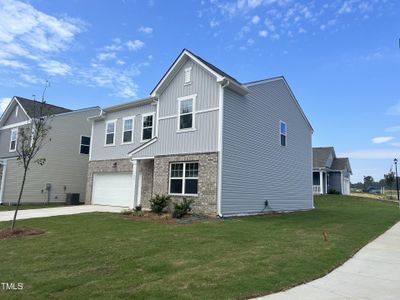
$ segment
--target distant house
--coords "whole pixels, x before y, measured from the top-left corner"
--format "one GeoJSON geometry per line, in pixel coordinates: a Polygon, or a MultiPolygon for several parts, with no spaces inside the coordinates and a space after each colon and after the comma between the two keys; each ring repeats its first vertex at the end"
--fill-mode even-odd
{"type": "Polygon", "coordinates": [[[34,118],[42,117],[40,113],[52,116],[48,138],[52,141],[47,142],[37,155],[38,158],[47,158],[44,167],[32,164],[28,174],[22,199],[22,203],[65,202],[67,193],[79,194],[82,201],[85,197],[85,192],[91,136],[91,125],[87,122],[87,118],[99,114],[100,108],[94,107],[77,110],[72,110],[46,103],[42,110],[40,102],[14,96],[0,119],[0,177],[1,181],[0,192],[0,204],[8,204],[17,202],[23,172],[23,168],[17,162],[18,137],[19,129],[30,124],[34,118]]]}
{"type": "Polygon", "coordinates": [[[247,83],[241,83],[216,67],[185,49],[178,57],[147,98],[104,108],[99,116],[93,118],[92,149],[89,165],[86,203],[128,207],[132,208],[140,205],[145,209],[149,209],[149,201],[154,194],[169,194],[174,202],[186,198],[193,199],[193,212],[221,216],[253,214],[275,211],[289,211],[313,209],[311,172],[312,168],[312,128],[285,79],[278,77],[247,83]]]}
{"type": "Polygon", "coordinates": [[[329,192],[338,192],[344,195],[350,195],[350,175],[352,175],[352,171],[349,159],[347,158],[338,158],[333,147],[318,147],[313,149],[313,194],[325,194],[329,192]]]}

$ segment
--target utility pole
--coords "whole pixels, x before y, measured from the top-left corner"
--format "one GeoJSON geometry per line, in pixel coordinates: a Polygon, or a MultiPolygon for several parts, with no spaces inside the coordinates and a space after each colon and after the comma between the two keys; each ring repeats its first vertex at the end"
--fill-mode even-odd
{"type": "Polygon", "coordinates": [[[399,208],[400,206],[400,202],[399,187],[398,175],[397,164],[398,161],[396,157],[394,160],[395,165],[396,179],[396,183],[397,195],[397,199],[399,202],[399,208]]]}

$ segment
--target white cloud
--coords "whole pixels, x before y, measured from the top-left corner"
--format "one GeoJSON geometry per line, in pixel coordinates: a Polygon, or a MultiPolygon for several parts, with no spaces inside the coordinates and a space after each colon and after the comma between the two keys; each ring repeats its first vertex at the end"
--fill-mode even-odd
{"type": "Polygon", "coordinates": [[[71,71],[71,67],[68,65],[55,60],[45,60],[38,64],[42,69],[44,71],[50,75],[58,75],[63,76],[69,74],[71,71]]]}
{"type": "Polygon", "coordinates": [[[267,37],[268,35],[268,31],[264,30],[260,30],[262,31],[258,31],[260,32],[258,33],[260,37],[267,37]]]}
{"type": "Polygon", "coordinates": [[[219,26],[219,22],[214,20],[211,20],[209,24],[211,28],[213,28],[219,26]]]}
{"type": "Polygon", "coordinates": [[[385,129],[385,132],[400,132],[400,126],[391,126],[393,127],[389,127],[385,129]]]}
{"type": "Polygon", "coordinates": [[[400,147],[400,142],[393,142],[395,143],[391,143],[389,144],[395,147],[400,147]]]}
{"type": "Polygon", "coordinates": [[[396,104],[390,107],[389,108],[386,113],[386,114],[391,115],[400,115],[400,102],[399,100],[396,104]]]}
{"type": "Polygon", "coordinates": [[[389,142],[395,139],[394,137],[388,136],[385,136],[381,137],[376,137],[371,139],[372,143],[377,144],[381,144],[389,142]]]}
{"type": "Polygon", "coordinates": [[[260,20],[260,17],[257,15],[256,15],[252,17],[251,22],[254,24],[258,24],[260,20]]]}
{"type": "Polygon", "coordinates": [[[140,32],[147,34],[152,34],[153,32],[153,28],[149,27],[146,27],[142,26],[137,30],[140,32]]]}
{"type": "Polygon", "coordinates": [[[11,100],[11,98],[5,97],[6,98],[1,98],[0,101],[0,114],[4,114],[3,113],[7,107],[11,100]]]}
{"type": "Polygon", "coordinates": [[[339,153],[338,156],[345,157],[349,157],[351,161],[351,159],[369,159],[373,160],[378,159],[392,159],[396,157],[400,157],[400,149],[361,149],[363,150],[348,151],[350,152],[343,153],[339,153]]]}
{"type": "Polygon", "coordinates": [[[37,77],[29,74],[21,74],[20,77],[22,80],[28,83],[35,84],[39,83],[40,81],[37,77]]]}
{"type": "Polygon", "coordinates": [[[99,59],[101,61],[113,59],[117,58],[116,57],[116,53],[114,52],[108,52],[110,53],[104,52],[106,53],[100,53],[97,55],[97,59],[99,59]]]}
{"type": "Polygon", "coordinates": [[[133,41],[129,41],[126,43],[126,47],[127,46],[129,50],[135,51],[140,49],[144,47],[145,43],[139,40],[131,40],[133,41]]]}

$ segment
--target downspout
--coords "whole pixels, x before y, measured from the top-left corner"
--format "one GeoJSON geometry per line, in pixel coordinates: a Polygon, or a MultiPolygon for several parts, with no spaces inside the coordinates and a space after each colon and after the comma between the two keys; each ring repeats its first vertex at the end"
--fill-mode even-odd
{"type": "Polygon", "coordinates": [[[222,212],[221,206],[222,198],[222,167],[223,145],[223,118],[224,96],[224,88],[228,87],[230,82],[224,78],[220,83],[221,83],[219,96],[219,118],[218,122],[219,124],[218,128],[219,132],[218,147],[219,154],[218,161],[218,188],[217,209],[217,213],[219,217],[223,217],[222,212]]]}
{"type": "Polygon", "coordinates": [[[0,190],[0,205],[3,204],[4,190],[5,185],[5,181],[7,166],[7,160],[2,160],[1,162],[0,160],[0,164],[3,165],[2,176],[0,190]]]}

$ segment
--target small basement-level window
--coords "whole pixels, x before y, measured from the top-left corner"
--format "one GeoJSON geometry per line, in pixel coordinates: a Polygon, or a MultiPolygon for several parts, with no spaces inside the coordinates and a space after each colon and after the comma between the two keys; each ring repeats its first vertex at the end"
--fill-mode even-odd
{"type": "Polygon", "coordinates": [[[153,134],[154,114],[148,114],[142,116],[142,141],[148,140],[153,138],[153,134]]]}
{"type": "Polygon", "coordinates": [[[89,154],[90,150],[90,142],[91,138],[87,136],[81,136],[80,145],[80,154],[89,154]]]}
{"type": "Polygon", "coordinates": [[[189,96],[178,98],[179,107],[178,116],[179,114],[178,121],[178,130],[182,130],[182,131],[190,129],[194,129],[194,117],[195,99],[196,95],[191,95],[193,96],[189,96]]]}
{"type": "Polygon", "coordinates": [[[110,146],[115,145],[115,138],[116,124],[116,120],[112,120],[114,121],[108,121],[106,124],[106,139],[105,144],[110,146]]]}
{"type": "Polygon", "coordinates": [[[280,122],[280,140],[281,146],[287,146],[287,126],[285,122],[281,121],[280,122]]]}
{"type": "Polygon", "coordinates": [[[11,131],[10,140],[10,144],[9,151],[12,152],[16,151],[18,135],[18,129],[16,128],[17,129],[12,129],[11,131]]]}
{"type": "Polygon", "coordinates": [[[122,142],[123,144],[128,143],[132,143],[133,139],[134,118],[135,117],[130,117],[128,118],[124,118],[123,121],[123,131],[122,142]]]}
{"type": "Polygon", "coordinates": [[[187,162],[183,163],[170,163],[170,183],[169,192],[170,194],[187,195],[198,195],[198,176],[199,164],[196,162],[187,162]]]}

